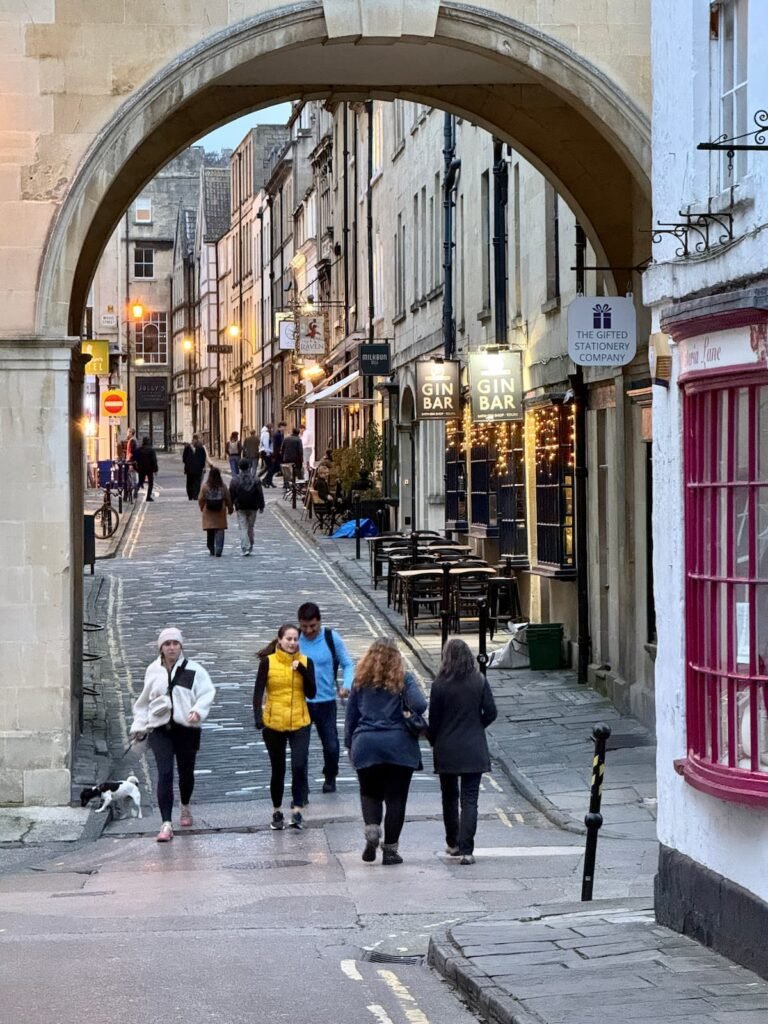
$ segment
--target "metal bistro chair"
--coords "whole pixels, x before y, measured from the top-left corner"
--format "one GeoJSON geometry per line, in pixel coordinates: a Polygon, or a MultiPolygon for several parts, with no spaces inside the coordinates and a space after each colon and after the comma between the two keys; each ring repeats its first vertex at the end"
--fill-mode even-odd
{"type": "Polygon", "coordinates": [[[405,589],[405,625],[408,632],[413,636],[418,622],[426,620],[439,622],[443,597],[443,572],[440,570],[412,578],[407,581],[405,589]]]}
{"type": "Polygon", "coordinates": [[[489,587],[489,574],[468,572],[451,577],[451,618],[452,628],[456,633],[461,633],[461,619],[475,619],[479,618],[478,603],[482,600],[487,600],[489,587]]]}
{"type": "Polygon", "coordinates": [[[410,554],[390,556],[389,565],[388,592],[388,602],[399,614],[404,614],[405,587],[403,578],[397,574],[401,571],[406,570],[423,571],[436,569],[436,560],[419,555],[415,562],[410,554]]]}
{"type": "Polygon", "coordinates": [[[387,575],[384,571],[384,567],[388,565],[388,558],[390,554],[399,553],[408,553],[410,549],[403,536],[371,538],[371,578],[376,590],[379,581],[383,581],[387,575]]]}
{"type": "Polygon", "coordinates": [[[489,634],[492,641],[500,622],[518,621],[524,621],[519,595],[517,578],[508,576],[493,577],[489,582],[489,634]]]}
{"type": "Polygon", "coordinates": [[[310,494],[311,512],[314,519],[314,523],[312,529],[313,533],[320,531],[326,532],[330,535],[338,525],[340,516],[339,512],[334,503],[328,502],[323,502],[315,490],[311,490],[310,494]]]}

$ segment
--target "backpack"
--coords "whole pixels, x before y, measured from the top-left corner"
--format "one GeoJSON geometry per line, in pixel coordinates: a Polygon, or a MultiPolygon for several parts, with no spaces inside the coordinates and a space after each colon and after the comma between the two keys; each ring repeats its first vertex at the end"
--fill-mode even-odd
{"type": "Polygon", "coordinates": [[[246,510],[264,510],[264,499],[262,486],[261,482],[255,474],[251,473],[247,473],[240,476],[237,483],[236,495],[239,508],[246,510]]]}
{"type": "Polygon", "coordinates": [[[335,646],[333,638],[333,630],[325,627],[324,634],[325,641],[331,653],[333,662],[333,680],[336,681],[339,665],[339,661],[337,657],[335,646]]]}
{"type": "Polygon", "coordinates": [[[205,501],[206,510],[212,512],[218,512],[222,510],[224,506],[223,492],[219,489],[213,489],[208,491],[205,501]]]}

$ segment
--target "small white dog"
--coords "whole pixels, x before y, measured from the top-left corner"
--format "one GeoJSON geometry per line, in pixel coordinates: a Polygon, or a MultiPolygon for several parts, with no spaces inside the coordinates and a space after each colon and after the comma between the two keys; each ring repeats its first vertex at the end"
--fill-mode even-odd
{"type": "Polygon", "coordinates": [[[142,818],[141,797],[138,778],[134,776],[128,776],[125,780],[120,782],[114,790],[106,783],[106,788],[102,789],[101,796],[102,802],[95,813],[102,813],[113,803],[117,804],[121,811],[127,811],[127,816],[142,818]]]}

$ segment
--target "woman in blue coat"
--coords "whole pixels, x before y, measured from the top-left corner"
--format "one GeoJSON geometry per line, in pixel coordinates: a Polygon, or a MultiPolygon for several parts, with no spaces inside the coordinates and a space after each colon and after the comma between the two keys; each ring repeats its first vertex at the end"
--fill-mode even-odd
{"type": "Polygon", "coordinates": [[[380,639],[374,642],[357,666],[347,708],[345,731],[345,745],[358,776],[366,844],[362,856],[363,861],[373,862],[382,836],[382,818],[384,829],[381,861],[386,865],[403,863],[398,851],[399,838],[405,818],[406,805],[412,774],[421,764],[418,738],[411,734],[406,727],[406,715],[410,712],[421,714],[426,710],[427,702],[415,678],[407,672],[397,647],[392,640],[380,639]]]}
{"type": "Polygon", "coordinates": [[[490,759],[485,730],[496,718],[497,710],[490,686],[485,678],[478,670],[473,653],[464,641],[452,638],[445,646],[440,667],[430,690],[430,708],[428,737],[434,748],[434,767],[440,778],[447,851],[450,855],[460,857],[460,864],[474,864],[474,841],[477,825],[479,790],[482,774],[490,770],[490,759]]]}

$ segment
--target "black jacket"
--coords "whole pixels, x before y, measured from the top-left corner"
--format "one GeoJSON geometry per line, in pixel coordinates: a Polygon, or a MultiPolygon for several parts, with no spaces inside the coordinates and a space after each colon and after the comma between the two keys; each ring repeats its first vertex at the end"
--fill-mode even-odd
{"type": "Polygon", "coordinates": [[[157,457],[153,447],[142,445],[137,448],[134,460],[138,471],[145,474],[152,473],[157,473],[158,469],[157,457]]]}
{"type": "Polygon", "coordinates": [[[284,433],[277,429],[272,436],[272,457],[274,461],[280,462],[282,459],[282,451],[285,438],[284,433]]]}
{"type": "Polygon", "coordinates": [[[497,717],[497,710],[490,686],[485,678],[478,672],[467,678],[446,680],[438,676],[432,685],[430,693],[428,737],[434,748],[434,772],[448,774],[476,773],[490,771],[490,759],[485,730],[497,717]]]}
{"type": "Polygon", "coordinates": [[[282,462],[290,464],[303,465],[303,444],[300,436],[291,434],[285,438],[282,447],[282,462]]]}
{"type": "Polygon", "coordinates": [[[264,513],[265,505],[262,484],[258,477],[253,474],[242,474],[232,479],[229,489],[235,508],[239,510],[256,510],[264,513]],[[246,476],[248,480],[248,486],[244,487],[246,476]]]}
{"type": "Polygon", "coordinates": [[[204,472],[207,461],[207,453],[203,445],[196,448],[188,443],[183,450],[182,458],[185,474],[193,476],[202,476],[204,472]]]}

